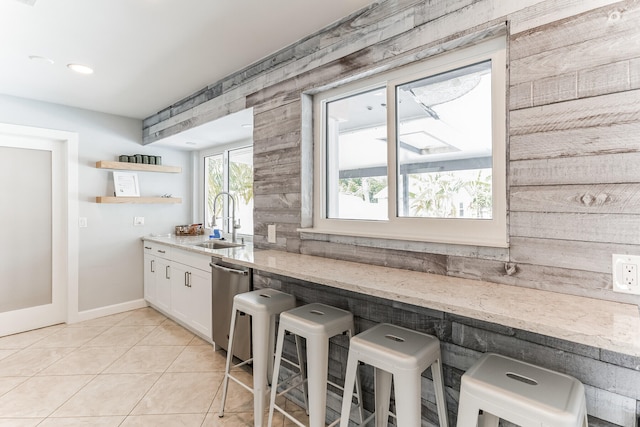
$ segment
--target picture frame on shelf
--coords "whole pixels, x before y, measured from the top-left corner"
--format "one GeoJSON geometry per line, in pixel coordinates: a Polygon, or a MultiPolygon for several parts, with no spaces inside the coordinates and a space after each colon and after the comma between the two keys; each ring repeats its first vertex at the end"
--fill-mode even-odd
{"type": "Polygon", "coordinates": [[[115,196],[118,197],[140,197],[139,182],[137,173],[113,171],[114,188],[115,196]]]}

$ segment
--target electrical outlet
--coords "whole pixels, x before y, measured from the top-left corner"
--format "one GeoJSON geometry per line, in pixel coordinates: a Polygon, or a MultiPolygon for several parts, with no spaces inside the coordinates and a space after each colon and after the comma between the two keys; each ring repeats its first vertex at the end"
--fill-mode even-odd
{"type": "Polygon", "coordinates": [[[616,292],[626,293],[640,295],[640,284],[638,280],[638,269],[640,265],[640,256],[624,255],[613,254],[612,259],[613,290],[616,292]]]}
{"type": "Polygon", "coordinates": [[[79,228],[86,228],[88,225],[87,218],[85,217],[79,217],[78,220],[79,228]]]}
{"type": "Polygon", "coordinates": [[[134,220],[133,225],[136,226],[144,226],[145,217],[134,217],[134,220]]]}
{"type": "Polygon", "coordinates": [[[275,224],[269,224],[268,227],[268,243],[276,243],[276,228],[275,224]]]}

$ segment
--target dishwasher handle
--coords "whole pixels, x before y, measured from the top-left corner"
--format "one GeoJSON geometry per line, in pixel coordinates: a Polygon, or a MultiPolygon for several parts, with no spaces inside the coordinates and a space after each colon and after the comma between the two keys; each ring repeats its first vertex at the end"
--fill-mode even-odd
{"type": "Polygon", "coordinates": [[[231,268],[216,264],[210,262],[210,266],[216,269],[217,269],[230,273],[234,274],[238,274],[244,276],[248,275],[248,271],[244,270],[240,270],[231,268]]]}

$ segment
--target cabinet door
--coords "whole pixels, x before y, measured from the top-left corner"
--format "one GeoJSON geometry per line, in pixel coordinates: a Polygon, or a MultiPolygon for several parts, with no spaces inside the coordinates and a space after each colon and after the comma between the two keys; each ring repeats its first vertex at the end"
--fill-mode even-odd
{"type": "Polygon", "coordinates": [[[156,282],[158,274],[158,268],[157,261],[155,256],[144,254],[144,297],[147,302],[154,304],[156,303],[156,295],[157,293],[156,282]]]}
{"type": "Polygon", "coordinates": [[[190,280],[190,304],[189,308],[190,318],[189,324],[204,336],[212,340],[212,297],[211,272],[197,269],[191,269],[189,278],[190,280]]]}
{"type": "Polygon", "coordinates": [[[171,283],[173,272],[169,261],[161,258],[156,258],[156,283],[155,281],[156,289],[156,295],[155,304],[159,308],[167,313],[170,312],[172,302],[171,299],[171,283]]]}
{"type": "Polygon", "coordinates": [[[189,288],[189,281],[190,269],[185,265],[173,262],[171,264],[172,271],[171,284],[171,315],[189,325],[189,315],[191,300],[191,294],[189,288]]]}

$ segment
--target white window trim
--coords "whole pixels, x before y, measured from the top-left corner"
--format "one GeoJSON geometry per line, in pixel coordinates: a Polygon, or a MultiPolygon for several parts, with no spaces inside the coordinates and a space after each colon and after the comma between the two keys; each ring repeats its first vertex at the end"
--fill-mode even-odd
{"type": "MultiPolygon", "coordinates": [[[[470,47],[457,50],[394,70],[379,76],[365,79],[318,94],[314,98],[314,227],[299,230],[302,232],[413,241],[496,247],[508,247],[506,177],[506,41],[503,36],[470,47]],[[491,219],[402,218],[396,216],[396,171],[395,144],[389,143],[388,161],[389,219],[385,221],[331,219],[326,218],[325,196],[326,192],[326,164],[323,122],[324,104],[333,98],[361,92],[369,88],[387,85],[387,102],[391,104],[396,84],[470,65],[488,59],[492,60],[492,137],[493,141],[492,152],[493,161],[492,168],[493,211],[491,219]]],[[[395,141],[395,120],[393,110],[389,108],[387,120],[388,141],[395,141]]]]}
{"type": "MultiPolygon", "coordinates": [[[[246,148],[254,148],[253,139],[245,139],[239,141],[211,148],[198,152],[197,159],[197,172],[198,180],[197,184],[198,202],[196,208],[200,218],[196,218],[196,222],[201,222],[208,228],[212,218],[205,218],[206,211],[205,196],[206,191],[204,162],[206,157],[218,155],[222,155],[225,162],[228,160],[228,152],[234,150],[246,148]]],[[[245,234],[241,228],[237,234],[252,240],[253,234],[245,234]]],[[[224,176],[225,186],[227,185],[228,176],[224,176]]],[[[227,204],[225,201],[223,209],[227,210],[227,204]]]]}

